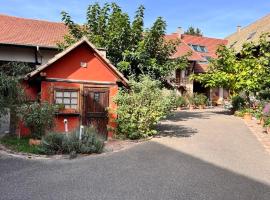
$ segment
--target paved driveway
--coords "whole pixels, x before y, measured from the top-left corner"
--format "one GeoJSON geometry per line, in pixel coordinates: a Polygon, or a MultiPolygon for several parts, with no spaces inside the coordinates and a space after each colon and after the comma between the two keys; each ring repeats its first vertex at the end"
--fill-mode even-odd
{"type": "Polygon", "coordinates": [[[151,141],[139,144],[129,149],[114,153],[72,160],[58,160],[54,161],[42,160],[37,161],[0,156],[0,199],[6,200],[47,199],[53,200],[68,199],[74,200],[81,199],[94,200],[111,199],[120,200],[135,199],[142,200],[146,199],[163,200],[167,199],[222,200],[235,200],[239,199],[248,200],[270,200],[270,156],[250,132],[241,120],[215,111],[195,112],[187,112],[183,111],[177,113],[168,120],[163,122],[160,128],[163,132],[163,136],[155,138],[151,141]]]}

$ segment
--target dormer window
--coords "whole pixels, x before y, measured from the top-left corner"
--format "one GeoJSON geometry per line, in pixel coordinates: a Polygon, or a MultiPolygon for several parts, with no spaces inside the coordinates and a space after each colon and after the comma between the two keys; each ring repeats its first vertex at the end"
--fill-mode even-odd
{"type": "Polygon", "coordinates": [[[199,52],[204,53],[208,52],[206,47],[201,45],[189,44],[190,47],[195,51],[199,52]]]}

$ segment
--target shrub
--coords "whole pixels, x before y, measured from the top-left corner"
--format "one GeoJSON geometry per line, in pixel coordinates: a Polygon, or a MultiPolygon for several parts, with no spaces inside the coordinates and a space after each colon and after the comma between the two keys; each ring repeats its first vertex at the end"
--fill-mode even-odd
{"type": "Polygon", "coordinates": [[[34,138],[40,138],[44,135],[46,131],[51,129],[54,125],[54,116],[57,109],[57,106],[50,104],[46,102],[42,103],[34,102],[35,103],[26,104],[20,107],[19,116],[20,114],[21,119],[25,125],[30,130],[31,134],[34,138]]]}
{"type": "Polygon", "coordinates": [[[194,105],[195,105],[195,99],[193,94],[188,94],[187,97],[187,101],[189,106],[194,105]]]}
{"type": "Polygon", "coordinates": [[[263,117],[262,107],[260,105],[254,112],[254,117],[259,120],[260,119],[263,117]]]}
{"type": "Polygon", "coordinates": [[[77,129],[73,132],[67,135],[66,134],[56,133],[53,132],[48,134],[43,137],[41,142],[40,151],[45,154],[54,154],[65,153],[63,154],[69,153],[69,154],[74,152],[77,153],[84,153],[88,154],[93,153],[101,153],[103,149],[104,145],[104,140],[99,137],[98,136],[94,128],[90,127],[85,127],[80,140],[79,135],[79,129],[77,129]]]}
{"type": "Polygon", "coordinates": [[[118,116],[117,120],[116,120],[118,124],[117,131],[118,136],[122,136],[127,138],[134,139],[145,138],[152,135],[156,134],[157,132],[154,128],[155,125],[170,112],[172,108],[176,107],[176,94],[171,92],[165,92],[161,90],[161,83],[146,76],[140,76],[138,81],[132,80],[130,82],[130,90],[128,91],[122,89],[118,93],[114,100],[118,106],[116,112],[118,116]]]}
{"type": "Polygon", "coordinates": [[[269,127],[270,125],[270,118],[268,116],[265,120],[264,125],[264,127],[269,127]]]}
{"type": "Polygon", "coordinates": [[[234,111],[239,110],[245,106],[245,102],[244,98],[240,97],[242,96],[235,95],[237,96],[233,96],[232,99],[232,108],[234,111]]]}
{"type": "Polygon", "coordinates": [[[185,97],[181,96],[178,96],[176,100],[176,103],[177,107],[183,107],[187,106],[188,103],[185,97]]]}
{"type": "Polygon", "coordinates": [[[42,138],[40,149],[41,153],[48,154],[56,154],[64,152],[62,146],[63,140],[65,136],[64,134],[53,132],[51,132],[47,134],[42,138]]]}
{"type": "Polygon", "coordinates": [[[194,95],[194,104],[197,106],[202,105],[206,105],[207,101],[207,96],[203,95],[205,94],[200,94],[194,93],[193,97],[194,95]]]}

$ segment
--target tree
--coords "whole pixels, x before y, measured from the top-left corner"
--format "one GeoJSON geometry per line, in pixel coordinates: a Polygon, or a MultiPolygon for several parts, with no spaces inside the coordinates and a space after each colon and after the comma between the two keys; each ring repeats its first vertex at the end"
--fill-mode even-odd
{"type": "Polygon", "coordinates": [[[187,61],[186,57],[175,59],[170,59],[176,50],[176,46],[180,41],[165,41],[166,22],[159,16],[150,29],[144,29],[144,6],[140,5],[135,14],[133,21],[131,21],[127,13],[123,12],[121,8],[116,3],[107,3],[102,7],[97,3],[89,5],[87,11],[87,20],[85,24],[81,26],[72,21],[70,16],[66,12],[62,12],[62,19],[69,29],[69,34],[65,38],[64,42],[58,44],[60,48],[65,48],[72,44],[83,36],[86,36],[95,45],[106,49],[108,59],[126,76],[134,75],[137,77],[141,74],[147,74],[155,78],[161,79],[170,73],[173,69],[181,67],[182,68],[187,66],[187,61]]]}
{"type": "Polygon", "coordinates": [[[268,41],[267,43],[266,35],[262,35],[257,45],[252,42],[244,44],[241,51],[237,55],[235,51],[224,46],[218,47],[217,54],[218,58],[211,61],[210,69],[205,74],[193,75],[192,78],[202,83],[207,87],[223,87],[229,89],[232,95],[238,94],[242,92],[248,97],[251,92],[254,93],[259,91],[269,85],[270,75],[270,45],[268,41]]]}
{"type": "Polygon", "coordinates": [[[7,63],[0,66],[0,117],[5,115],[9,112],[10,112],[11,118],[11,130],[9,131],[13,132],[15,131],[16,119],[16,115],[18,108],[21,104],[22,103],[26,101],[26,97],[24,93],[24,89],[20,83],[22,77],[28,72],[30,72],[31,69],[28,64],[15,62],[9,62],[11,63],[7,63]]]}
{"type": "Polygon", "coordinates": [[[187,29],[188,30],[184,32],[185,34],[197,36],[203,36],[203,35],[202,31],[198,28],[193,28],[195,27],[191,26],[187,29]]]}

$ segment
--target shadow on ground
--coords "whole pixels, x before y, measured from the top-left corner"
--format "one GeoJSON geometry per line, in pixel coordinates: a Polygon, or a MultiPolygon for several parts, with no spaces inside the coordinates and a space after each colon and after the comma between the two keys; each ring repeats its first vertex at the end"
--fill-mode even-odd
{"type": "Polygon", "coordinates": [[[157,129],[159,132],[159,134],[155,137],[190,137],[198,132],[197,131],[196,129],[195,129],[183,126],[174,124],[170,124],[168,123],[166,124],[162,123],[157,125],[157,129]]]}
{"type": "MultiPolygon", "coordinates": [[[[0,161],[0,181],[1,195],[0,199],[11,200],[41,199],[45,200],[62,199],[70,200],[79,199],[105,200],[108,199],[123,200],[127,199],[132,200],[136,200],[153,199],[158,200],[169,199],[204,200],[209,199],[222,200],[270,200],[270,186],[260,181],[254,180],[254,174],[256,174],[256,170],[247,177],[182,152],[156,142],[146,142],[133,148],[106,156],[99,156],[72,160],[47,162],[33,161],[6,158],[0,161]]],[[[262,166],[258,163],[258,169],[262,166]]]]}
{"type": "Polygon", "coordinates": [[[181,110],[183,111],[176,111],[169,115],[166,119],[167,120],[169,120],[175,122],[182,121],[186,121],[192,119],[209,119],[209,115],[212,113],[201,111],[187,111],[181,110]]]}

